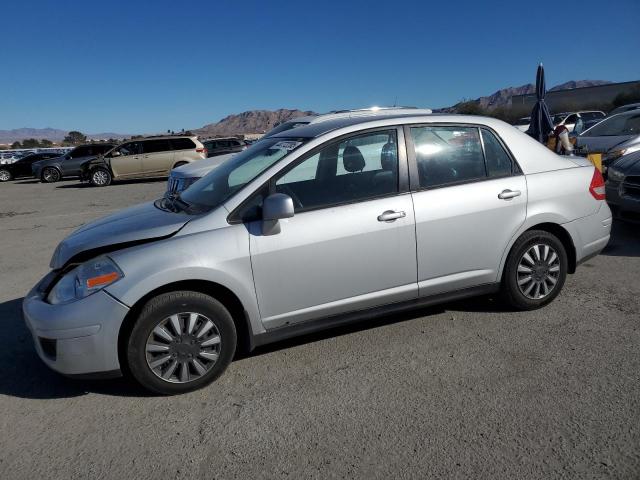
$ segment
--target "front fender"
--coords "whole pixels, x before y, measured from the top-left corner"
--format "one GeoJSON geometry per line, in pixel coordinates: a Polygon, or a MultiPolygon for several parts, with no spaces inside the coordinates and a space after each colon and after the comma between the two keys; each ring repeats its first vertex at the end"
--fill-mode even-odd
{"type": "Polygon", "coordinates": [[[114,252],[108,255],[119,265],[125,277],[107,288],[107,292],[129,307],[151,292],[174,282],[199,280],[216,283],[232,291],[239,299],[248,315],[254,335],[265,331],[260,319],[253,280],[249,250],[249,235],[244,225],[231,225],[218,229],[175,236],[167,239],[114,252]]]}

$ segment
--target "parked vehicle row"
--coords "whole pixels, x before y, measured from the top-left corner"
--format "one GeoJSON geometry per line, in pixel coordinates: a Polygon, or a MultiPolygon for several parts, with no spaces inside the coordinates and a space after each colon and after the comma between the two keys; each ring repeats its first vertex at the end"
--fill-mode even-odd
{"type": "Polygon", "coordinates": [[[609,240],[612,217],[604,198],[604,179],[586,158],[560,156],[500,120],[473,116],[388,114],[375,116],[337,118],[284,129],[232,156],[180,194],[130,208],[82,226],[56,247],[49,272],[24,299],[23,312],[40,358],[54,370],[69,375],[118,375],[126,368],[143,387],[168,395],[201,388],[222,375],[238,348],[246,348],[372,316],[500,290],[506,302],[518,309],[536,309],[551,302],[560,292],[567,277],[578,265],[602,250],[609,240]]]}

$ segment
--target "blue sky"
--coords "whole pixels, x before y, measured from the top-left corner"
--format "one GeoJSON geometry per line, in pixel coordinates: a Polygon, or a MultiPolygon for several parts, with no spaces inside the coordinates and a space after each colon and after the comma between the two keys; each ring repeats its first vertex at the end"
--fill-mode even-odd
{"type": "Polygon", "coordinates": [[[316,111],[393,104],[440,107],[494,92],[499,88],[534,82],[537,62],[545,63],[548,87],[571,79],[598,79],[620,81],[640,79],[640,0],[546,2],[516,1],[505,2],[459,1],[271,1],[267,2],[199,1],[36,1],[4,2],[0,38],[0,130],[23,127],[77,129],[86,132],[150,133],[169,129],[194,128],[219,120],[226,115],[252,109],[300,108],[316,111]]]}

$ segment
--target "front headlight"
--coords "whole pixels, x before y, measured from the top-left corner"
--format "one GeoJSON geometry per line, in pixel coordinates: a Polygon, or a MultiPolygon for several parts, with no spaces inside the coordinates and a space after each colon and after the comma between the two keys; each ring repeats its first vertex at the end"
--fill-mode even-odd
{"type": "Polygon", "coordinates": [[[613,181],[620,182],[624,180],[625,176],[625,174],[619,170],[614,167],[609,167],[607,172],[608,178],[609,179],[613,181]]]}
{"type": "Polygon", "coordinates": [[[635,152],[640,150],[640,144],[636,144],[638,145],[633,145],[623,149],[619,149],[610,151],[605,154],[604,159],[610,162],[625,155],[635,152]]]}
{"type": "Polygon", "coordinates": [[[112,284],[125,276],[115,263],[109,257],[101,256],[84,263],[78,266],[64,275],[54,286],[47,297],[47,301],[52,304],[58,304],[70,302],[84,298],[112,284]]]}

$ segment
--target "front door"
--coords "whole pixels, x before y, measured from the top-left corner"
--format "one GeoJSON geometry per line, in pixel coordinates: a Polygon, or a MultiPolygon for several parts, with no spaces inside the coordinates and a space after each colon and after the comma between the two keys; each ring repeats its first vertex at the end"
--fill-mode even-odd
{"type": "Polygon", "coordinates": [[[403,148],[399,162],[398,131],[394,128],[345,138],[330,143],[303,159],[271,182],[270,190],[292,196],[296,212],[294,217],[281,221],[281,230],[279,234],[264,236],[258,233],[257,222],[251,226],[250,248],[256,291],[263,324],[269,329],[341,313],[415,298],[417,294],[417,273],[415,247],[415,228],[412,199],[406,188],[407,166],[403,148]]]}
{"type": "Polygon", "coordinates": [[[526,180],[495,134],[487,129],[470,126],[432,126],[408,128],[410,157],[415,158],[412,182],[416,221],[419,295],[428,296],[497,282],[500,262],[510,240],[525,221],[527,200],[526,180]]]}
{"type": "Polygon", "coordinates": [[[124,178],[138,176],[142,175],[142,167],[141,142],[137,141],[128,142],[118,147],[115,151],[120,153],[116,156],[112,155],[110,159],[110,166],[116,178],[124,178]]]}

